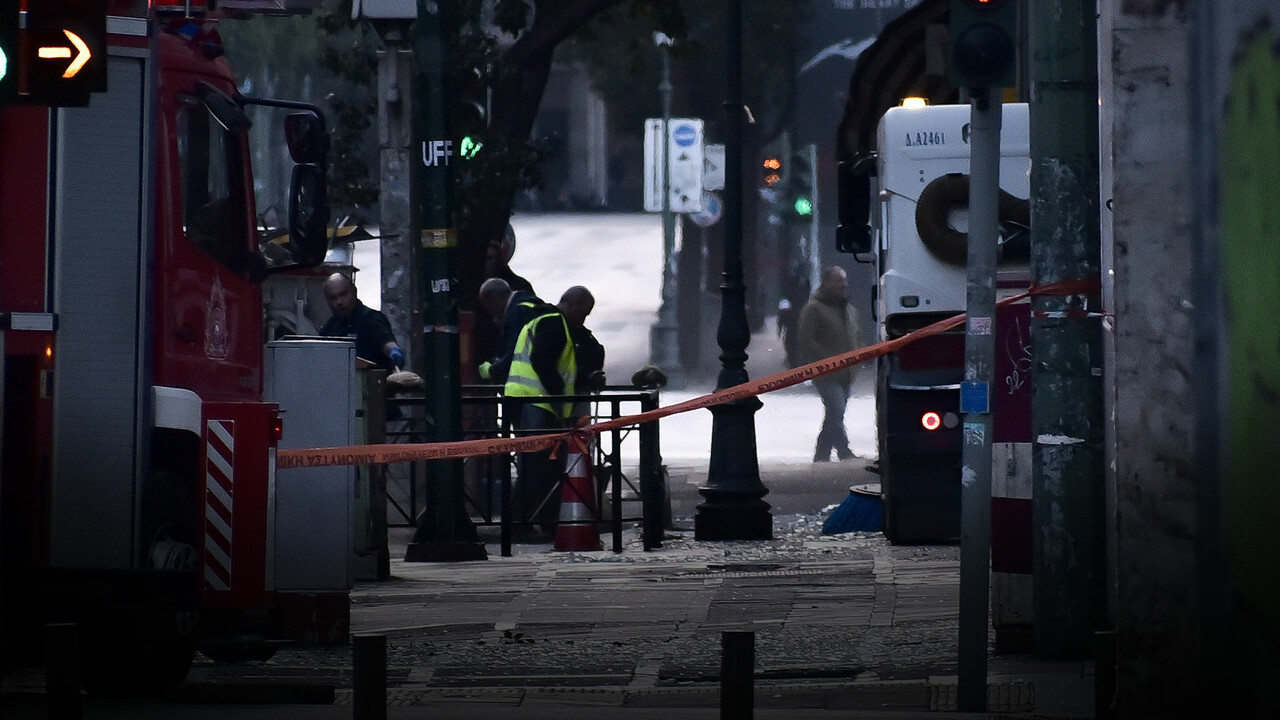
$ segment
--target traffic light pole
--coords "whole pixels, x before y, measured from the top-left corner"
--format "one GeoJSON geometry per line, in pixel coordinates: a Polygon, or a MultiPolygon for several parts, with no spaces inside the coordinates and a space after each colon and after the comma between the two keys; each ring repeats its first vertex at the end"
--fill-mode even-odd
{"type": "MultiPolygon", "coordinates": [[[[460,348],[456,291],[456,234],[452,219],[453,179],[451,163],[456,156],[452,145],[449,40],[453,23],[454,3],[417,0],[417,18],[411,36],[413,55],[413,159],[411,175],[411,235],[419,244],[419,269],[424,300],[422,310],[426,377],[426,429],[429,442],[461,440],[460,348]]],[[[427,504],[405,556],[406,561],[448,561],[488,559],[486,552],[464,507],[462,461],[452,459],[427,462],[427,504]]]]}
{"type": "Polygon", "coordinates": [[[963,712],[982,712],[986,710],[989,573],[991,536],[990,519],[992,468],[992,420],[990,398],[994,370],[995,348],[994,341],[1000,147],[1002,108],[995,89],[971,87],[970,180],[968,244],[967,312],[964,379],[961,390],[961,410],[964,414],[961,481],[961,562],[959,627],[958,709],[963,712]]]}
{"type": "Polygon", "coordinates": [[[963,712],[982,712],[986,709],[990,576],[992,453],[993,423],[991,401],[994,372],[996,271],[999,231],[998,209],[1002,112],[999,89],[1014,86],[1016,78],[1018,1],[1014,0],[951,0],[949,15],[951,54],[950,75],[955,86],[969,89],[971,110],[965,365],[959,407],[964,417],[962,439],[961,496],[961,569],[959,615],[958,709],[963,712]]]}
{"type": "Polygon", "coordinates": [[[808,244],[810,267],[810,288],[816,290],[820,285],[822,266],[819,238],[820,234],[820,227],[817,174],[818,162],[817,148],[816,144],[809,144],[806,148],[811,175],[810,180],[810,191],[812,195],[809,231],[810,235],[808,244]]]}

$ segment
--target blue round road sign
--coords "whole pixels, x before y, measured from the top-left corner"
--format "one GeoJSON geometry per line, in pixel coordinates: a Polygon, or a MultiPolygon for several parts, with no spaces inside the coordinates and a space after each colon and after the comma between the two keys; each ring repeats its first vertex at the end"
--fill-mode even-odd
{"type": "Polygon", "coordinates": [[[691,125],[679,125],[674,128],[672,135],[674,142],[681,147],[689,147],[695,143],[697,136],[697,130],[691,125]]]}

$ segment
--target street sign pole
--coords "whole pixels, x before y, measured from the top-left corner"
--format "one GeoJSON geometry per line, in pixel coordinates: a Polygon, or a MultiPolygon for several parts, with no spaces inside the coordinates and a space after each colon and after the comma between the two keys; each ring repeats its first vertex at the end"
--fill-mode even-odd
{"type": "Polygon", "coordinates": [[[671,155],[672,135],[671,108],[673,87],[670,78],[670,40],[661,35],[657,40],[663,63],[663,75],[659,88],[662,98],[663,113],[661,138],[658,145],[661,149],[661,207],[663,238],[663,260],[661,294],[657,323],[650,329],[650,363],[662,369],[671,378],[678,374],[677,333],[674,269],[675,219],[671,202],[671,155]]]}

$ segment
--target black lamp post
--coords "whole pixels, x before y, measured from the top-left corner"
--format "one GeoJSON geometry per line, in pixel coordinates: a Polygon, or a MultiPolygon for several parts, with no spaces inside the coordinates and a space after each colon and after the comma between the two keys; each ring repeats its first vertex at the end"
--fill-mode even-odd
{"type": "MultiPolygon", "coordinates": [[[[763,540],[772,538],[772,518],[769,504],[761,499],[769,492],[760,481],[753,415],[763,404],[755,397],[711,407],[714,416],[708,483],[698,491],[706,499],[695,510],[695,536],[696,540],[763,540]]],[[[721,316],[717,332],[722,367],[717,380],[717,390],[732,387],[748,380],[745,364],[750,335],[745,306],[745,289],[742,256],[742,164],[744,112],[741,97],[741,41],[742,19],[741,0],[730,0],[726,3],[727,15],[726,42],[726,127],[724,263],[721,316]]]]}

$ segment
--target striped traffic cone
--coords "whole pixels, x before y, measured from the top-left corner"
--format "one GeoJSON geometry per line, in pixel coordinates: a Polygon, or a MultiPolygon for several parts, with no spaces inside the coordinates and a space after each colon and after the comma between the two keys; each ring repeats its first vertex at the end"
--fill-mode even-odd
{"type": "Polygon", "coordinates": [[[586,551],[602,549],[598,532],[595,505],[595,492],[591,466],[591,445],[588,441],[586,452],[580,452],[570,447],[566,460],[566,476],[563,482],[559,522],[553,545],[554,550],[567,551],[586,551]]]}

